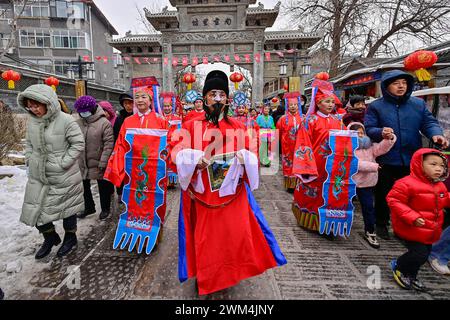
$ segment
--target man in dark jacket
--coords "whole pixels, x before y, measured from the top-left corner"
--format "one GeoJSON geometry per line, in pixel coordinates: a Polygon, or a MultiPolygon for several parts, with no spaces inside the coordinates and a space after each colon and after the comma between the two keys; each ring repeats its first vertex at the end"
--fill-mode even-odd
{"type": "Polygon", "coordinates": [[[389,239],[388,226],[390,213],[386,200],[386,196],[391,189],[395,181],[409,174],[410,161],[413,153],[422,147],[422,140],[421,133],[435,143],[447,148],[448,142],[443,135],[443,132],[437,121],[428,110],[424,100],[411,96],[414,86],[414,79],[412,75],[399,70],[393,70],[385,73],[382,77],[381,83],[382,97],[372,102],[368,107],[364,122],[367,134],[373,141],[379,142],[391,133],[395,133],[397,140],[393,148],[386,154],[377,158],[377,162],[381,165],[378,182],[375,191],[375,201],[377,234],[384,239],[389,239]]]}
{"type": "MultiPolygon", "coordinates": [[[[123,123],[126,118],[133,115],[133,107],[134,103],[132,90],[127,92],[123,93],[119,96],[119,102],[123,109],[119,111],[119,115],[116,120],[114,124],[113,130],[114,134],[114,143],[117,139],[121,128],[123,123]]],[[[123,187],[123,183],[121,187],[116,188],[116,192],[118,196],[118,201],[120,205],[121,202],[121,198],[123,187]]]]}
{"type": "Polygon", "coordinates": [[[113,130],[114,132],[114,141],[116,141],[118,137],[121,127],[125,119],[130,116],[133,115],[133,95],[131,91],[123,93],[119,96],[119,102],[123,109],[119,111],[119,115],[116,120],[114,124],[113,130]]]}
{"type": "Polygon", "coordinates": [[[270,109],[269,115],[271,115],[274,121],[275,125],[281,117],[285,114],[285,110],[284,106],[280,103],[280,101],[275,102],[277,103],[271,102],[270,101],[271,107],[271,111],[270,109]]]}

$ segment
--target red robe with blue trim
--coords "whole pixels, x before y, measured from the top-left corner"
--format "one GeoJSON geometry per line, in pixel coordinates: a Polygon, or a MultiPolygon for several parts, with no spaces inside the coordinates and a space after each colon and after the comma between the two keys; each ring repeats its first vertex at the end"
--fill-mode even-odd
{"type": "Polygon", "coordinates": [[[297,133],[292,173],[298,177],[302,177],[298,180],[294,195],[293,211],[300,226],[313,230],[319,230],[319,221],[318,216],[319,208],[323,206],[324,200],[322,195],[323,185],[327,177],[327,173],[325,169],[326,159],[331,152],[329,145],[329,129],[343,129],[343,124],[336,116],[331,114],[327,117],[314,113],[305,118],[303,126],[300,127],[297,133]]]}
{"type": "MultiPolygon", "coordinates": [[[[167,161],[168,181],[168,186],[171,187],[175,187],[175,186],[177,182],[177,174],[175,160],[170,157],[169,156],[167,161]]],[[[177,129],[181,129],[182,119],[182,118],[177,115],[173,114],[169,114],[171,115],[164,115],[165,119],[168,121],[169,127],[169,140],[171,139],[170,138],[177,129]]]]}
{"type": "Polygon", "coordinates": [[[239,116],[239,115],[234,117],[234,120],[235,119],[242,123],[247,129],[248,135],[249,133],[250,143],[250,150],[259,156],[259,132],[260,128],[256,121],[256,118],[251,117],[247,115],[245,116],[239,116]]]}
{"type": "MultiPolygon", "coordinates": [[[[233,286],[242,280],[262,273],[269,268],[285,264],[286,260],[281,251],[266,221],[253,196],[248,183],[247,172],[239,182],[234,193],[220,197],[218,187],[210,172],[211,165],[199,173],[198,169],[194,169],[192,178],[184,191],[183,186],[181,172],[178,155],[177,160],[178,171],[182,188],[179,221],[179,278],[182,283],[189,278],[196,277],[200,295],[207,294],[233,286]],[[194,184],[198,183],[199,178],[203,184],[204,188],[203,192],[196,191],[194,184]]],[[[237,121],[231,118],[219,121],[219,127],[206,120],[204,116],[197,121],[191,121],[183,124],[183,128],[190,133],[190,137],[182,141],[177,147],[184,151],[190,152],[205,153],[206,159],[228,152],[234,153],[243,148],[248,149],[248,137],[246,137],[244,146],[240,145],[237,138],[229,139],[227,144],[222,139],[223,146],[208,152],[208,147],[212,143],[205,138],[210,134],[212,129],[219,129],[223,139],[227,131],[245,133],[245,127],[237,121]]],[[[258,163],[256,156],[254,164],[257,168],[258,163]]]]}
{"type": "MultiPolygon", "coordinates": [[[[125,119],[121,127],[121,129],[112,154],[109,160],[107,168],[105,171],[104,178],[118,187],[121,185],[126,176],[125,169],[125,154],[131,149],[128,143],[125,139],[127,129],[143,128],[148,129],[168,129],[168,123],[162,116],[155,112],[151,112],[146,115],[144,115],[142,121],[137,113],[125,119]]],[[[163,223],[166,211],[166,201],[164,198],[164,205],[160,207],[157,212],[163,223]]],[[[154,147],[158,149],[158,146],[154,147]]],[[[125,181],[125,184],[129,182],[125,181]]]]}
{"type": "Polygon", "coordinates": [[[279,131],[279,135],[281,139],[282,161],[283,174],[285,178],[285,185],[286,189],[292,188],[293,190],[295,186],[296,177],[292,172],[297,132],[299,127],[302,126],[302,117],[298,112],[294,115],[288,112],[279,119],[276,126],[279,131]]]}

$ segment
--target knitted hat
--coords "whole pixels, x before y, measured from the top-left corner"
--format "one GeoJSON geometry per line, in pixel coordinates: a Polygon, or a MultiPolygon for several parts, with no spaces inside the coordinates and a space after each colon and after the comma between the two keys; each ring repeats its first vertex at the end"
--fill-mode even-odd
{"type": "Polygon", "coordinates": [[[111,103],[107,101],[101,101],[97,104],[110,115],[110,119],[109,120],[113,126],[117,117],[115,110],[111,103]]]}
{"type": "Polygon", "coordinates": [[[355,132],[358,128],[362,128],[364,131],[365,134],[366,130],[365,132],[365,127],[362,123],[358,122],[352,122],[348,124],[347,129],[350,130],[355,130],[355,132]]]}
{"type": "Polygon", "coordinates": [[[75,110],[79,113],[86,112],[92,112],[95,108],[97,104],[96,100],[94,97],[90,96],[83,96],[76,100],[76,101],[74,105],[75,110]]]}
{"type": "Polygon", "coordinates": [[[227,75],[223,72],[219,70],[213,70],[207,75],[203,89],[203,98],[210,91],[215,89],[218,90],[223,90],[226,94],[228,98],[229,95],[229,86],[228,79],[227,75]]]}

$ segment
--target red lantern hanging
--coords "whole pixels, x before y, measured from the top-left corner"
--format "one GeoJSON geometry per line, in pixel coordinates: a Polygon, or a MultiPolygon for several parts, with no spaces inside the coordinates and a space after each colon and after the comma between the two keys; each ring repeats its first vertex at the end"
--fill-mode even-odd
{"type": "Polygon", "coordinates": [[[275,98],[272,98],[271,102],[274,104],[278,103],[278,98],[274,97],[275,98]]]}
{"type": "Polygon", "coordinates": [[[192,82],[193,84],[196,80],[196,78],[195,74],[191,73],[185,73],[183,77],[183,82],[187,84],[188,91],[192,89],[192,82]]]}
{"type": "Polygon", "coordinates": [[[242,74],[237,72],[235,72],[230,75],[230,80],[234,83],[236,91],[239,87],[239,82],[241,82],[244,78],[242,74]]]}
{"type": "Polygon", "coordinates": [[[432,51],[419,50],[411,54],[404,59],[404,69],[414,71],[419,81],[427,81],[431,80],[431,74],[425,69],[433,66],[437,62],[438,58],[436,54],[432,51]]]}
{"type": "Polygon", "coordinates": [[[288,91],[289,87],[287,83],[286,82],[283,86],[283,90],[286,91],[288,91]]]}
{"type": "Polygon", "coordinates": [[[12,90],[15,89],[15,82],[20,80],[21,78],[21,74],[12,70],[8,70],[2,73],[2,78],[6,81],[8,81],[8,89],[12,90]]]}
{"type": "Polygon", "coordinates": [[[326,72],[320,72],[316,74],[315,78],[319,80],[327,81],[330,77],[328,73],[326,72]]]}
{"type": "Polygon", "coordinates": [[[60,85],[59,84],[59,80],[57,78],[53,77],[49,77],[45,79],[45,83],[50,86],[51,86],[54,91],[56,91],[56,86],[60,85]]]}

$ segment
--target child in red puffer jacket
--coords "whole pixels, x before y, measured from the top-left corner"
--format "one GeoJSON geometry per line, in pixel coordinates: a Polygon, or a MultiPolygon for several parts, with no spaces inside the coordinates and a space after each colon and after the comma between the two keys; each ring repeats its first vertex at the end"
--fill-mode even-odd
{"type": "Polygon", "coordinates": [[[427,260],[433,243],[439,240],[442,230],[442,226],[444,217],[443,208],[450,206],[450,196],[443,182],[448,175],[448,164],[445,155],[434,149],[422,148],[415,152],[412,158],[410,167],[411,174],[397,181],[387,196],[386,199],[391,211],[392,226],[395,234],[404,240],[408,251],[397,259],[392,261],[391,265],[395,281],[404,289],[409,289],[413,288],[420,291],[426,291],[425,287],[417,278],[417,274],[420,268],[427,260]]]}

